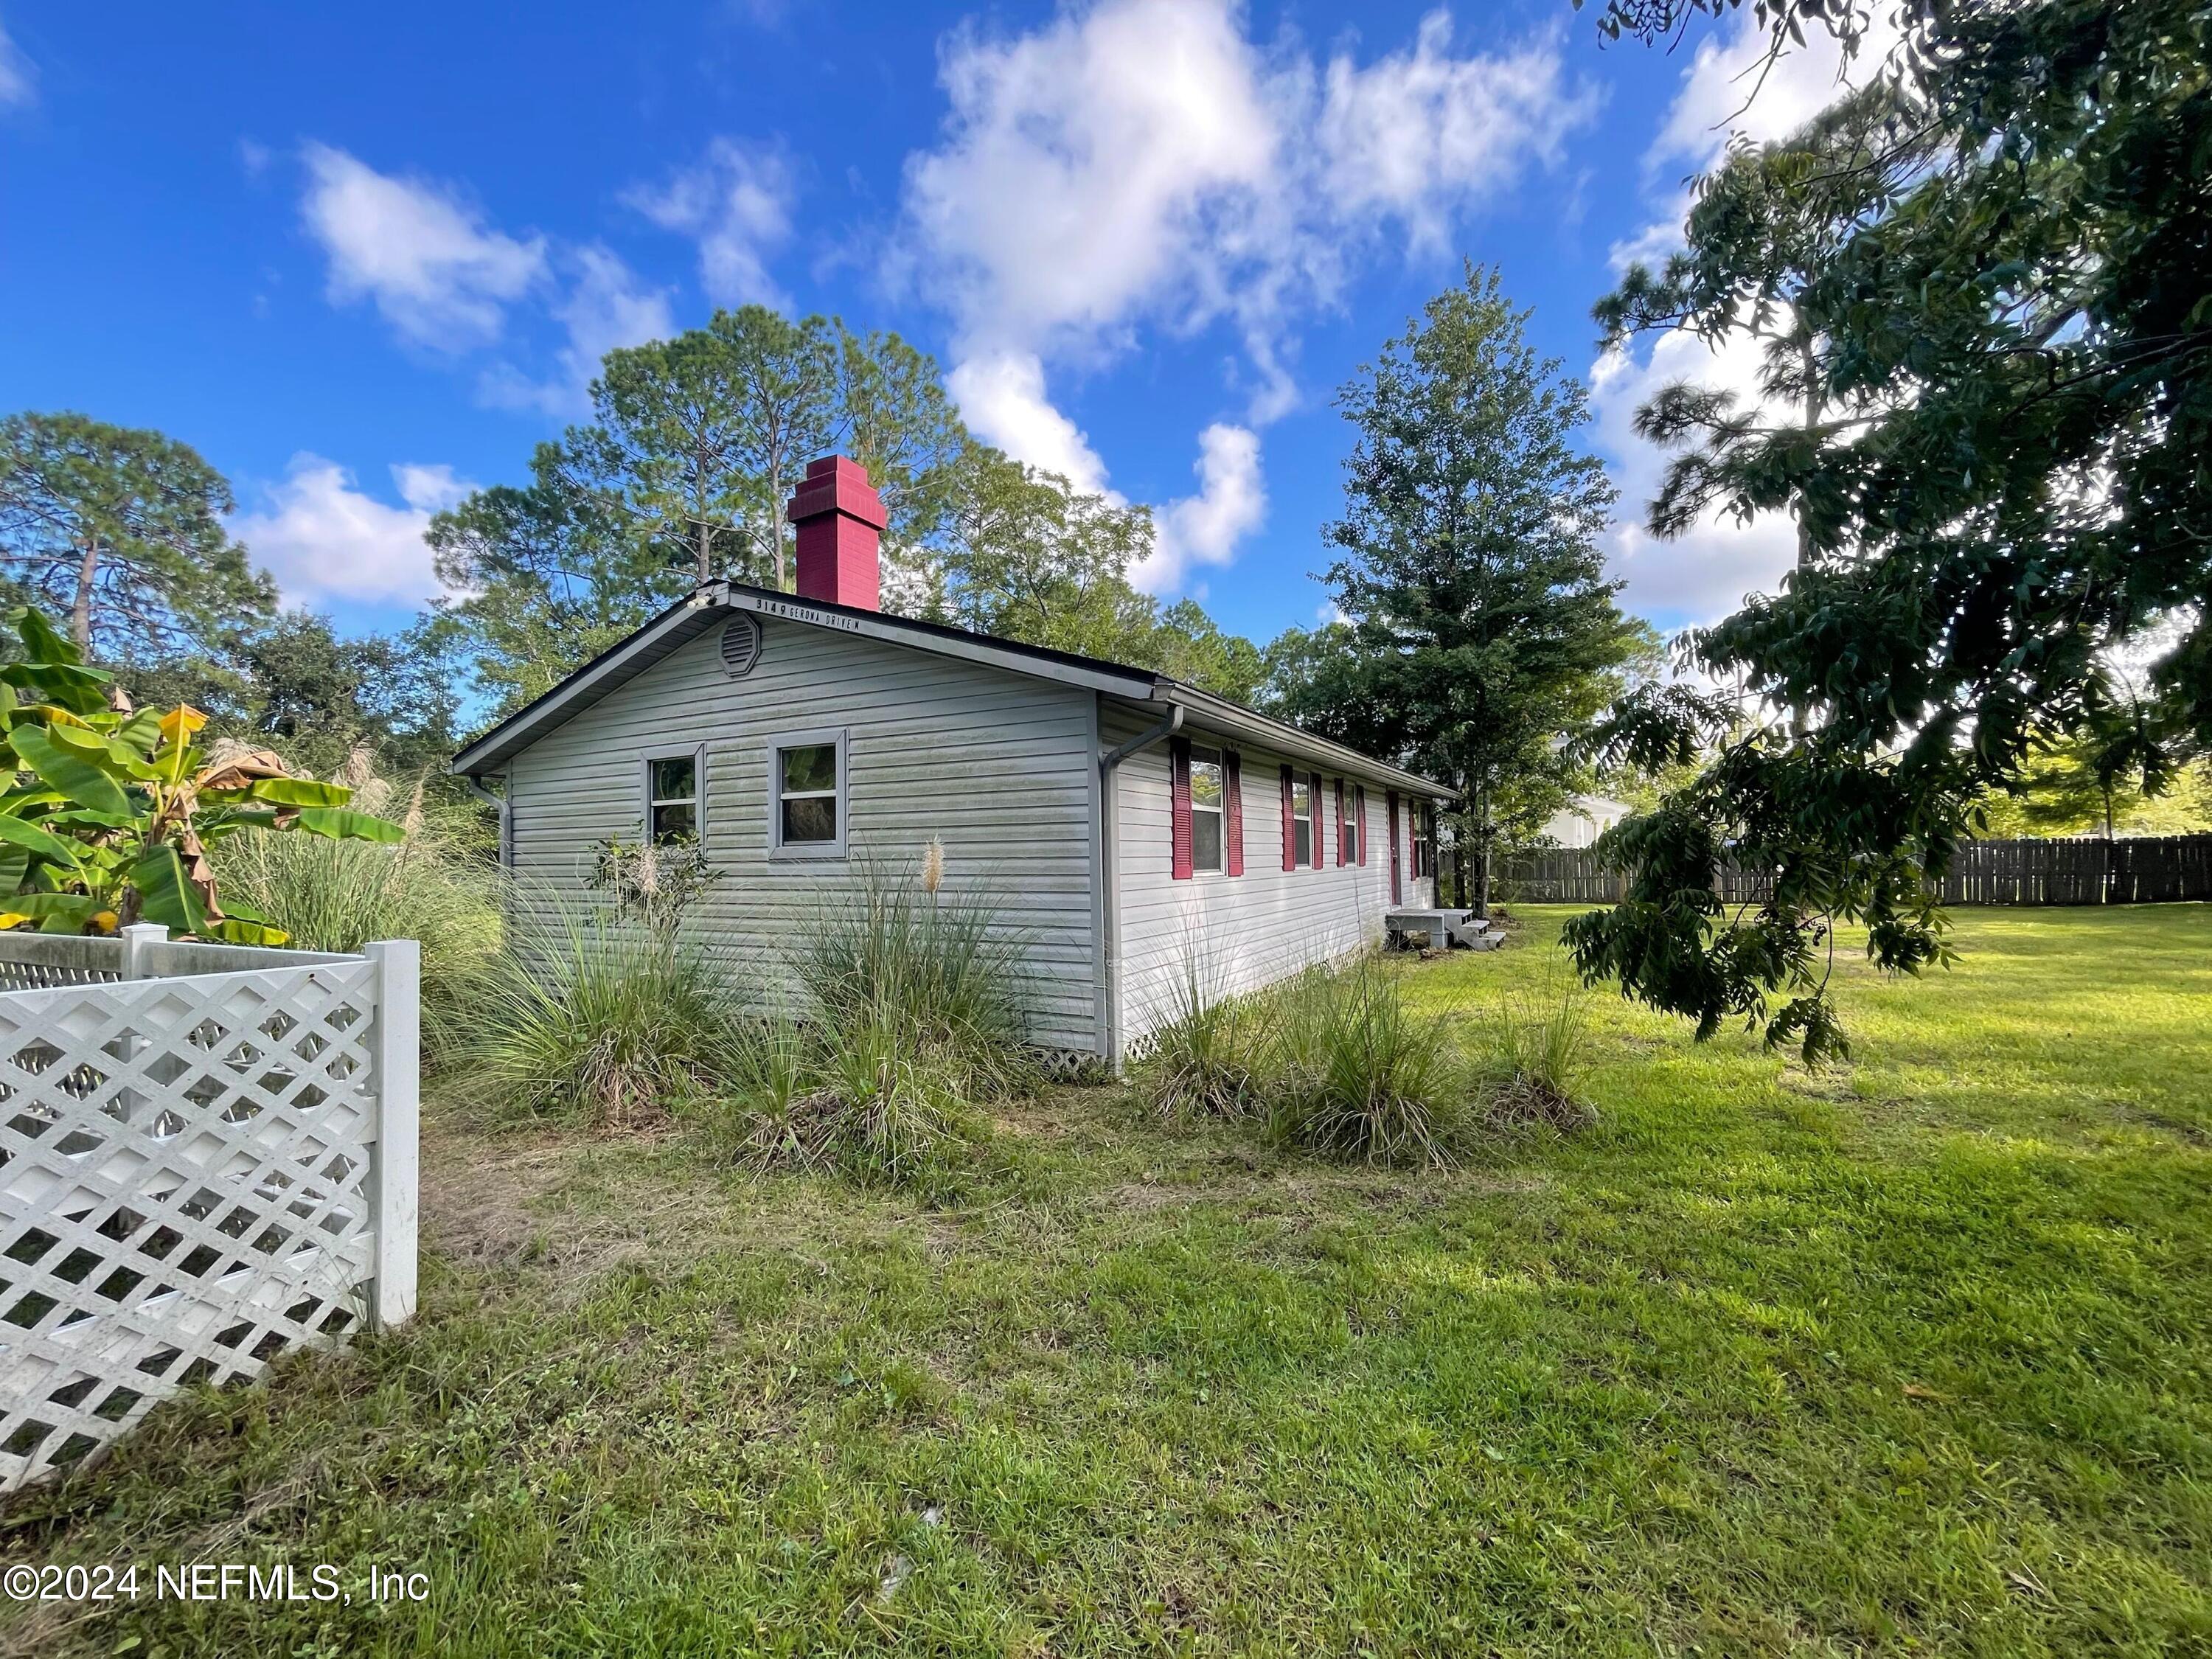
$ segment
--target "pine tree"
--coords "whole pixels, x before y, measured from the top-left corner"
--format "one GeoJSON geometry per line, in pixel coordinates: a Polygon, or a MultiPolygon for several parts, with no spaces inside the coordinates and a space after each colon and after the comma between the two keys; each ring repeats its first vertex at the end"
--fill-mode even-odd
{"type": "Polygon", "coordinates": [[[1530,832],[1564,802],[1576,772],[1565,740],[1585,726],[1616,690],[1618,671],[1638,653],[1646,630],[1619,611],[1597,542],[1615,497],[1601,463],[1575,441],[1587,417],[1586,392],[1557,362],[1537,357],[1494,272],[1468,265],[1464,283],[1442,294],[1336,399],[1360,434],[1346,465],[1346,514],[1324,535],[1343,555],[1325,574],[1346,623],[1277,643],[1277,701],[1302,724],[1451,782],[1475,908],[1487,913],[1492,855],[1502,838],[1530,832]]]}

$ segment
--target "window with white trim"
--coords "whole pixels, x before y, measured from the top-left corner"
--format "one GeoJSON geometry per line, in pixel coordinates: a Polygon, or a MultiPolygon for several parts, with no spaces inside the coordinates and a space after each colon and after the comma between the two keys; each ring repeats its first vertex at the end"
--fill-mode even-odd
{"type": "Polygon", "coordinates": [[[1295,866],[1313,868],[1316,863],[1314,812],[1316,805],[1311,777],[1305,775],[1294,775],[1291,787],[1295,866]]]}
{"type": "Polygon", "coordinates": [[[646,761],[647,837],[654,844],[696,842],[700,833],[700,781],[702,750],[680,755],[650,757],[646,761]]]}
{"type": "Polygon", "coordinates": [[[1220,750],[1193,747],[1189,760],[1193,871],[1200,873],[1221,873],[1224,867],[1224,764],[1220,750]]]}
{"type": "Polygon", "coordinates": [[[848,831],[848,775],[845,733],[836,731],[786,734],[770,740],[769,772],[771,850],[775,856],[795,859],[842,856],[848,831]]]}

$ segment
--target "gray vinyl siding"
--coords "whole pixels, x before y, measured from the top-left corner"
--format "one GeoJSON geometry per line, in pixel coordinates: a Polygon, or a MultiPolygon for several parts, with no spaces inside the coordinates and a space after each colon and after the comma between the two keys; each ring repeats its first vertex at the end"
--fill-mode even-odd
{"type": "MultiPolygon", "coordinates": [[[[1320,768],[1326,812],[1321,867],[1284,871],[1279,776],[1285,757],[1186,729],[1194,744],[1234,749],[1241,755],[1243,872],[1173,878],[1170,751],[1164,740],[1123,761],[1113,782],[1120,1025],[1125,1052],[1171,1018],[1192,974],[1205,1000],[1258,989],[1316,963],[1338,959],[1382,941],[1383,915],[1390,907],[1387,787],[1367,781],[1368,864],[1335,864],[1334,783],[1344,777],[1349,812],[1356,775],[1320,768]]],[[[1403,902],[1427,903],[1431,884],[1412,878],[1409,820],[1401,798],[1400,831],[1403,902]]],[[[1110,744],[1133,736],[1147,722],[1109,713],[1101,736],[1110,744]]],[[[1317,769],[1304,762],[1293,763],[1302,774],[1317,769]]]]}
{"type": "Polygon", "coordinates": [[[775,995],[790,989],[781,964],[790,943],[830,915],[867,860],[902,873],[915,870],[932,836],[945,845],[948,891],[985,895],[1021,946],[1034,1042],[1091,1052],[1101,1048],[1096,897],[1096,700],[1091,693],[857,635],[766,617],[759,663],[746,678],[730,679],[720,663],[715,626],[516,755],[507,768],[514,869],[521,879],[580,891],[598,842],[641,834],[643,759],[705,747],[703,848],[723,878],[694,915],[696,933],[775,995]],[[769,741],[778,734],[842,729],[848,734],[849,781],[848,857],[833,863],[790,863],[769,859],[769,741]]]}

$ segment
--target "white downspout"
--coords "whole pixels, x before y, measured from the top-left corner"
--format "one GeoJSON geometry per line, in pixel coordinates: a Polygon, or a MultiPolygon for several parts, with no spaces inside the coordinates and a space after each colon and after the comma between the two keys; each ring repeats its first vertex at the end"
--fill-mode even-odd
{"type": "Polygon", "coordinates": [[[1122,1043],[1121,912],[1118,904],[1115,780],[1121,762],[1181,730],[1187,710],[1182,704],[1170,704],[1168,716],[1162,722],[1100,756],[1100,878],[1107,935],[1106,1000],[1109,1063],[1116,1078],[1122,1074],[1124,1057],[1122,1043]]]}

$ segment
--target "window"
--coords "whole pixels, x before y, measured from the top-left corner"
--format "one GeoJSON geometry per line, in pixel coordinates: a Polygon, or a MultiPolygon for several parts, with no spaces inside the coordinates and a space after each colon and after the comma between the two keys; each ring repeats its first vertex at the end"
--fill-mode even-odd
{"type": "Polygon", "coordinates": [[[1412,809],[1413,872],[1417,879],[1434,874],[1432,808],[1415,805],[1412,809]]]}
{"type": "Polygon", "coordinates": [[[1194,747],[1190,756],[1190,798],[1193,868],[1199,872],[1220,873],[1224,869],[1225,792],[1223,757],[1219,750],[1194,747]]]}
{"type": "Polygon", "coordinates": [[[772,856],[791,859],[839,857],[845,853],[848,825],[848,780],[845,734],[842,732],[788,733],[771,740],[769,777],[772,856]]]}
{"type": "Polygon", "coordinates": [[[1337,848],[1336,863],[1340,867],[1357,861],[1356,832],[1353,820],[1346,811],[1346,792],[1344,781],[1340,778],[1334,786],[1334,802],[1337,816],[1337,848]]]}
{"type": "Polygon", "coordinates": [[[1291,784],[1291,811],[1294,841],[1292,864],[1297,866],[1312,867],[1316,865],[1315,831],[1314,817],[1316,801],[1313,782],[1309,776],[1294,775],[1291,784]]]}
{"type": "Polygon", "coordinates": [[[702,750],[684,755],[649,758],[647,762],[647,817],[650,840],[656,844],[697,841],[700,829],[699,785],[702,750]]]}

